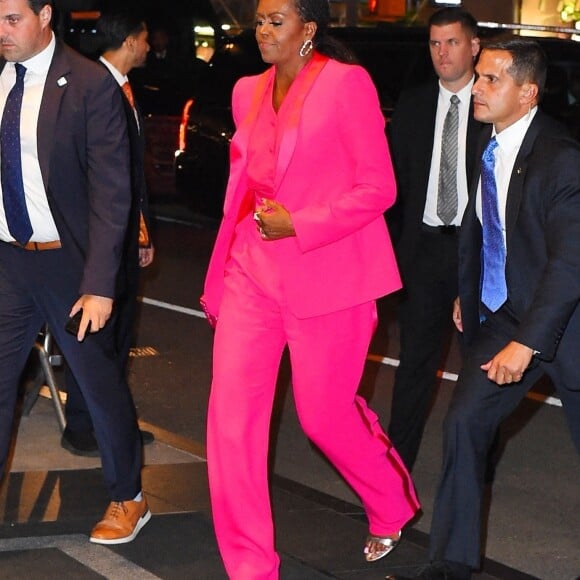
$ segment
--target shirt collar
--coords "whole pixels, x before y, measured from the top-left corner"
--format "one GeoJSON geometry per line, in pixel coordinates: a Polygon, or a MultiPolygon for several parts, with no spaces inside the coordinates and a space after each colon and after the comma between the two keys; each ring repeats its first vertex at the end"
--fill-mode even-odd
{"type": "Polygon", "coordinates": [[[508,153],[512,151],[520,146],[529,127],[537,111],[537,105],[528,111],[530,112],[499,133],[496,133],[495,128],[493,130],[492,136],[495,136],[499,147],[503,152],[508,153]]]}
{"type": "Polygon", "coordinates": [[[51,39],[48,45],[39,53],[27,60],[20,62],[28,72],[32,72],[39,75],[47,75],[54,54],[56,43],[54,32],[51,32],[51,39]]]}
{"type": "Polygon", "coordinates": [[[128,81],[127,75],[123,75],[117,68],[106,59],[102,55],[99,59],[107,68],[111,73],[119,85],[122,86],[128,81]]]}
{"type": "Polygon", "coordinates": [[[461,103],[466,103],[470,102],[471,96],[471,92],[474,82],[474,77],[473,75],[469,82],[459,91],[455,93],[450,91],[442,85],[441,81],[439,81],[439,86],[440,94],[443,98],[445,102],[449,102],[451,96],[455,94],[459,99],[461,103]]]}

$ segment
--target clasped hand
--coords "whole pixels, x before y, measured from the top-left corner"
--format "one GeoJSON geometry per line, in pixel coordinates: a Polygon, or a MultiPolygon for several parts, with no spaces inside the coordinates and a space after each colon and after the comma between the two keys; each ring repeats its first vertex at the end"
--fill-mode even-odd
{"type": "MultiPolygon", "coordinates": [[[[487,373],[488,379],[499,385],[503,385],[521,381],[524,373],[531,361],[533,356],[533,350],[525,345],[512,340],[488,362],[479,367],[487,373]]],[[[453,307],[453,321],[458,331],[463,333],[463,328],[460,299],[456,298],[453,307]]]]}
{"type": "Polygon", "coordinates": [[[254,214],[254,219],[261,237],[264,241],[270,241],[282,239],[288,237],[292,237],[296,235],[289,212],[283,205],[273,200],[262,198],[260,205],[256,207],[254,214]]]}
{"type": "Polygon", "coordinates": [[[533,357],[533,350],[525,345],[515,341],[511,341],[489,361],[480,367],[483,371],[487,372],[488,379],[500,385],[510,384],[521,380],[533,357]]]}

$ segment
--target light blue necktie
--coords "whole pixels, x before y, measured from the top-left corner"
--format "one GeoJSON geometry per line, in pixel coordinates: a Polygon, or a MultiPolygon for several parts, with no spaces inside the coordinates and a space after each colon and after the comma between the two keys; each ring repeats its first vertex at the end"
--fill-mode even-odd
{"type": "Polygon", "coordinates": [[[26,205],[23,181],[21,159],[20,124],[22,99],[24,90],[24,76],[27,68],[16,62],[16,81],[7,98],[0,126],[0,174],[3,202],[8,228],[11,234],[20,244],[25,245],[29,240],[33,232],[26,205]]]}
{"type": "Polygon", "coordinates": [[[495,312],[507,301],[507,288],[505,276],[506,251],[499,214],[497,189],[494,172],[495,160],[494,151],[499,144],[494,136],[488,144],[482,156],[481,169],[482,226],[483,230],[483,243],[482,252],[483,272],[481,294],[481,301],[490,311],[495,312]]]}

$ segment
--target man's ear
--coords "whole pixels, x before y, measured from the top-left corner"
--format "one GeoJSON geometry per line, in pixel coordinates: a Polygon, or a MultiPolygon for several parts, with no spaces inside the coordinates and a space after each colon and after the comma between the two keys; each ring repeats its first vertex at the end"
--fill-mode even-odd
{"type": "Polygon", "coordinates": [[[522,85],[520,94],[523,103],[527,105],[532,106],[536,104],[538,100],[539,92],[538,86],[535,83],[527,82],[522,85]]]}
{"type": "Polygon", "coordinates": [[[127,36],[123,42],[123,43],[129,51],[133,51],[134,50],[135,42],[135,37],[131,35],[127,36]]]}
{"type": "Polygon", "coordinates": [[[46,3],[41,9],[39,13],[39,16],[41,21],[43,25],[46,25],[50,23],[52,15],[52,9],[50,5],[46,3]]]}
{"type": "Polygon", "coordinates": [[[480,51],[480,41],[479,37],[473,37],[471,40],[471,52],[474,59],[476,58],[480,51]]]}

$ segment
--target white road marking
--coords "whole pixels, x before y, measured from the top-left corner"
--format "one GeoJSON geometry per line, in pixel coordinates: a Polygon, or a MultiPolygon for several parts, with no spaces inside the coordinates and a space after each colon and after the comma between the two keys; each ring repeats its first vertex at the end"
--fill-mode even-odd
{"type": "Polygon", "coordinates": [[[184,307],[157,300],[144,297],[139,297],[138,299],[145,304],[185,314],[201,318],[205,318],[205,314],[201,311],[196,310],[189,308],[184,307]]]}
{"type": "MultiPolygon", "coordinates": [[[[145,304],[201,318],[205,318],[205,314],[201,311],[172,304],[140,296],[139,300],[145,304]]],[[[527,398],[552,406],[562,407],[561,400],[555,397],[546,396],[539,393],[529,392],[527,398]]],[[[368,354],[367,360],[394,367],[398,367],[400,362],[399,360],[374,354],[368,354]]],[[[439,371],[439,376],[445,380],[456,382],[458,378],[457,374],[444,371],[439,371]]]]}
{"type": "Polygon", "coordinates": [[[0,545],[0,552],[6,552],[30,550],[58,549],[91,570],[110,580],[125,580],[129,579],[150,580],[162,580],[157,576],[151,573],[137,564],[123,557],[104,546],[89,543],[87,536],[78,534],[65,535],[3,539],[0,545]]]}

